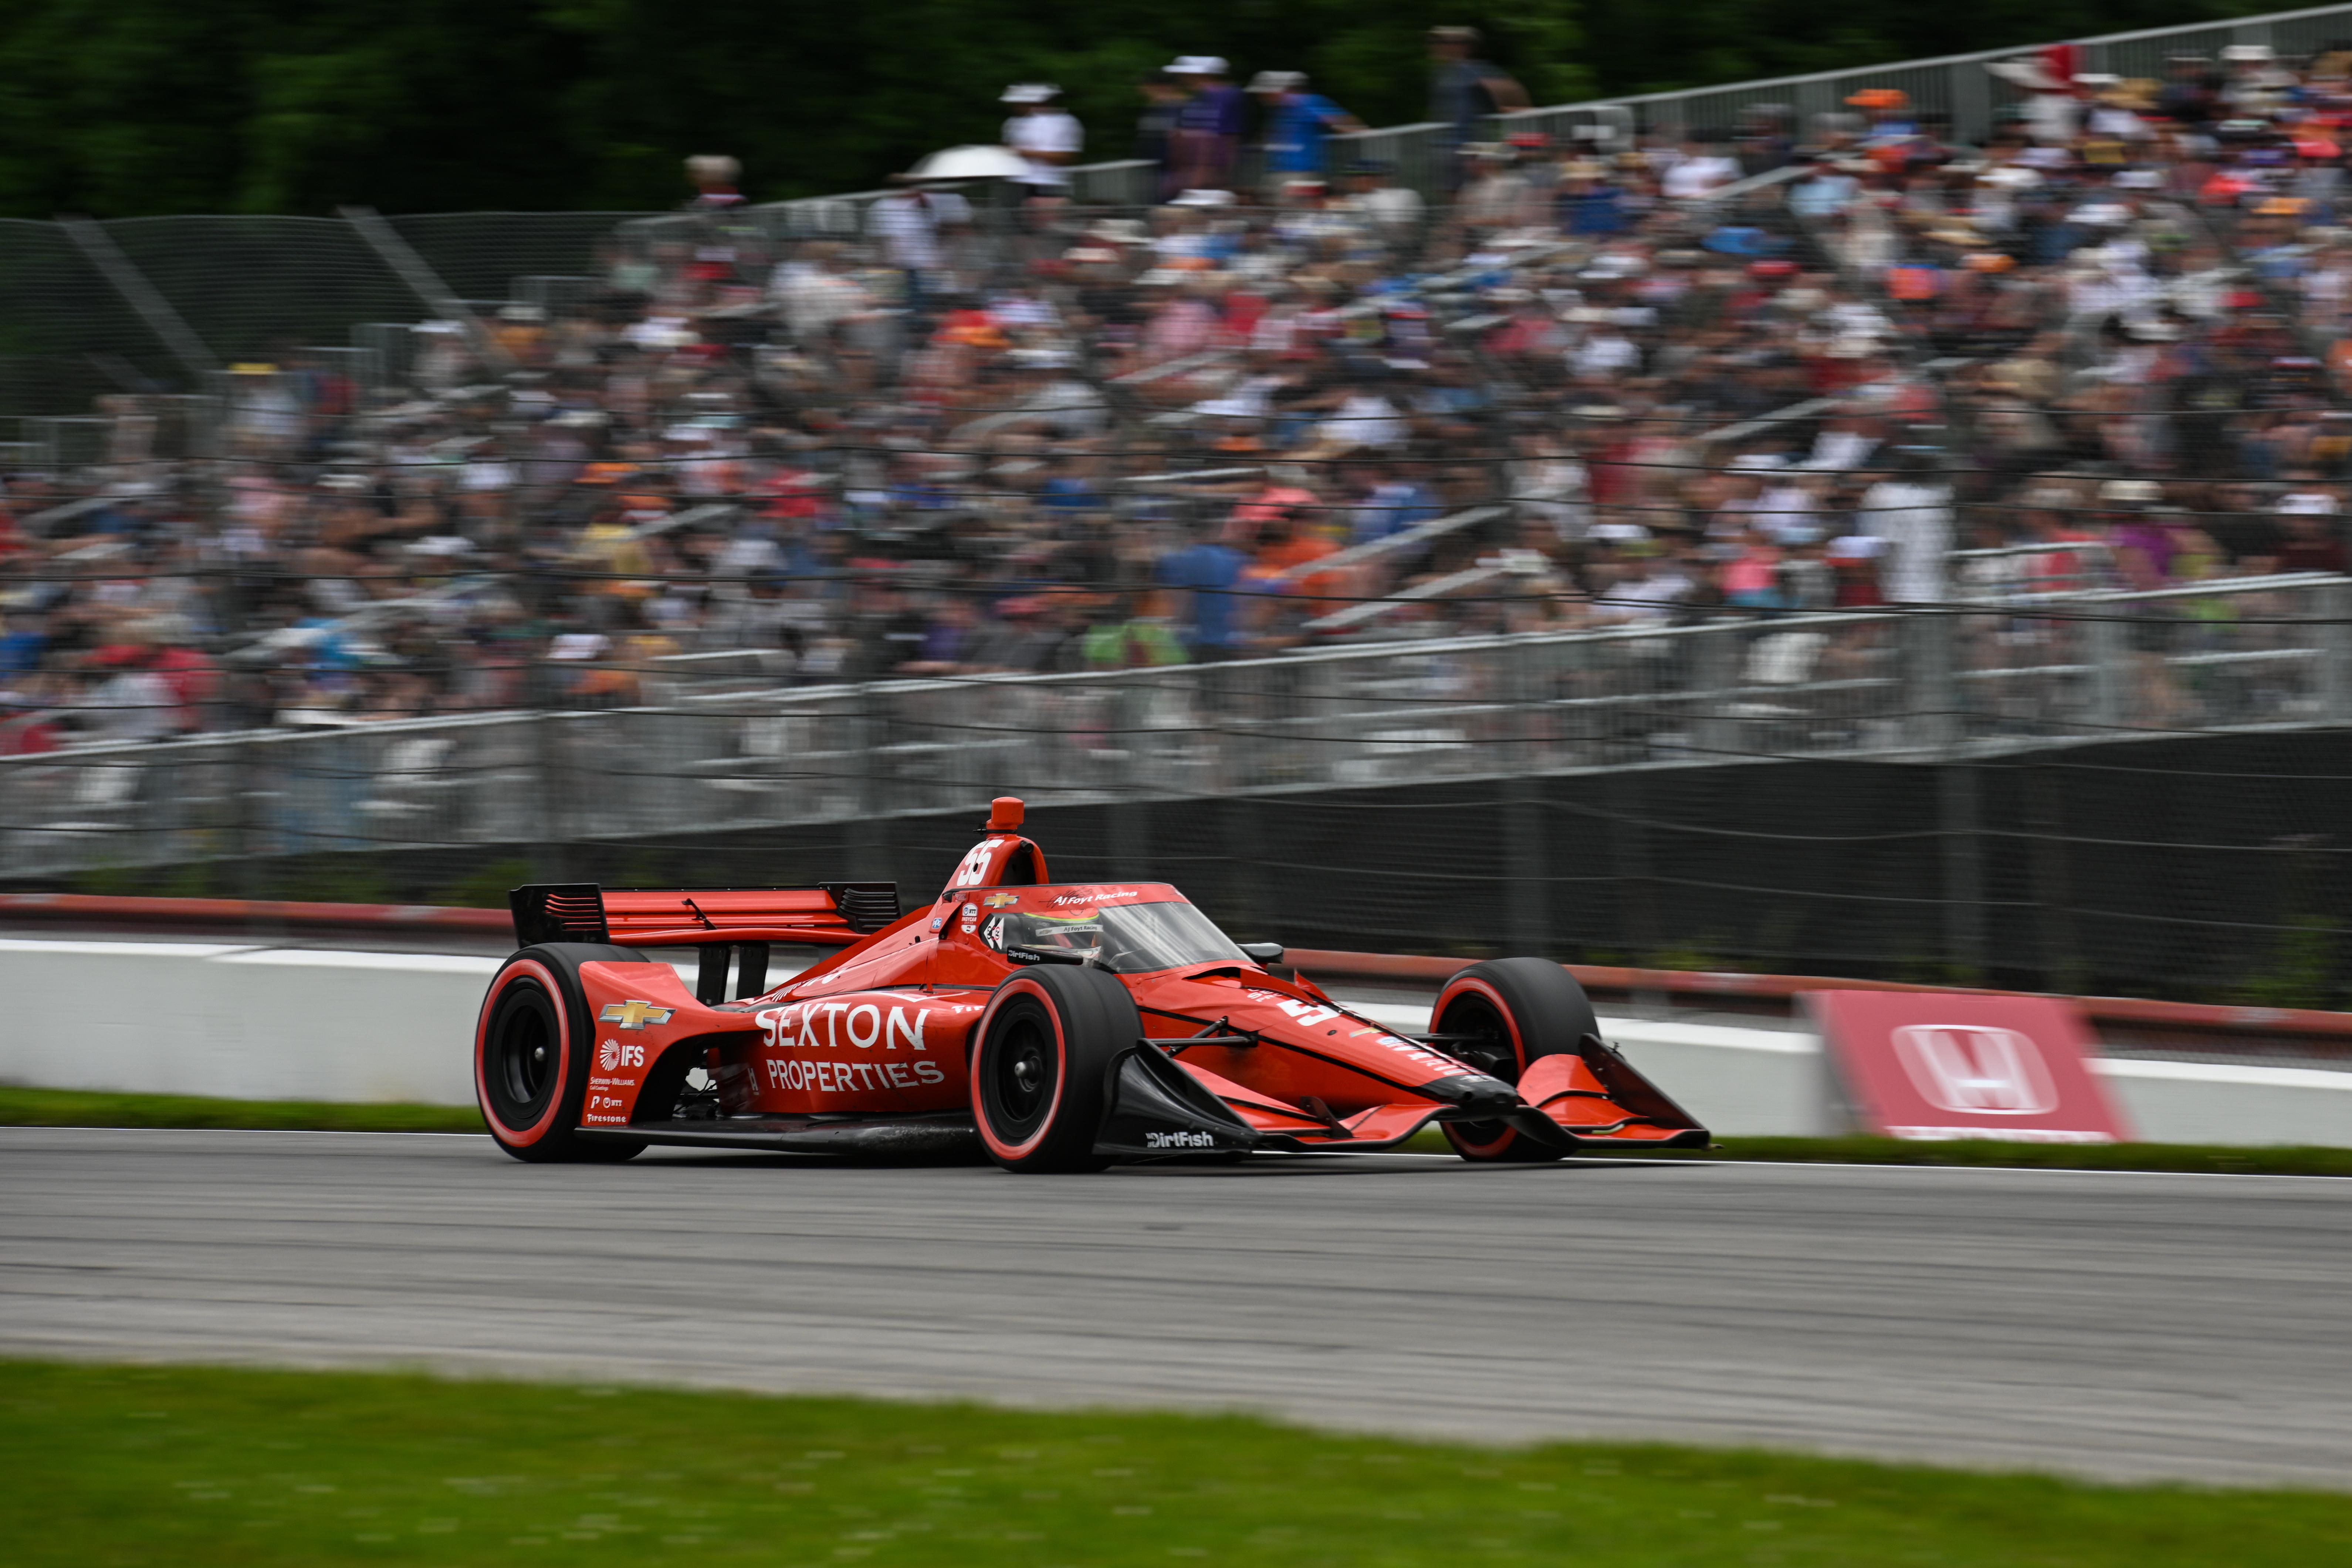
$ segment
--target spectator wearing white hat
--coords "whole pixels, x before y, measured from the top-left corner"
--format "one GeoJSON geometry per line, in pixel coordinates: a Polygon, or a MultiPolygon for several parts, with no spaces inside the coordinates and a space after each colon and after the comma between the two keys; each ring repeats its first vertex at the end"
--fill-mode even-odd
{"type": "Polygon", "coordinates": [[[1000,100],[1013,108],[1002,131],[1005,145],[1024,158],[1029,172],[1019,179],[1034,197],[1057,197],[1067,194],[1070,183],[1068,165],[1074,163],[1085,142],[1081,123],[1059,105],[1060,88],[1049,82],[1015,83],[1005,89],[1000,100]]]}
{"type": "Polygon", "coordinates": [[[1179,110],[1172,136],[1173,185],[1181,190],[1233,190],[1234,168],[1242,142],[1246,107],[1244,94],[1226,79],[1228,65],[1222,57],[1184,55],[1167,67],[1170,75],[1190,89],[1190,96],[1179,110]]]}

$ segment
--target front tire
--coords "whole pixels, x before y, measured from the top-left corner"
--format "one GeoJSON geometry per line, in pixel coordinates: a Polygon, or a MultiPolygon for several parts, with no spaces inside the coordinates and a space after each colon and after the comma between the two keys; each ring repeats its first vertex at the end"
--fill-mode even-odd
{"type": "Polygon", "coordinates": [[[578,1135],[590,1076],[595,1035],[579,978],[580,965],[592,962],[640,962],[643,956],[635,950],[604,944],[550,943],[525,948],[510,957],[493,978],[478,1020],[475,1051],[478,1105],[495,1142],[511,1157],[530,1163],[612,1163],[632,1158],[645,1144],[578,1135]]]}
{"type": "MultiPolygon", "coordinates": [[[[1530,1065],[1545,1056],[1576,1053],[1584,1036],[1599,1034],[1597,1016],[1580,983],[1558,963],[1530,956],[1480,963],[1456,973],[1447,984],[1433,1011],[1433,1032],[1470,1037],[1444,1042],[1441,1048],[1472,1067],[1507,1083],[1517,1084],[1530,1065]]],[[[1460,1157],[1478,1163],[1541,1163],[1560,1159],[1567,1151],[1542,1143],[1500,1121],[1443,1122],[1444,1133],[1460,1157]]]]}
{"type": "Polygon", "coordinates": [[[984,1148],[1000,1167],[1018,1173],[1098,1172],[1111,1162],[1093,1150],[1104,1116],[1111,1061],[1142,1035],[1139,1016],[1126,985],[1111,974],[1089,968],[1040,964],[1022,971],[1000,984],[977,1028],[971,1079],[974,1119],[984,1148]]]}

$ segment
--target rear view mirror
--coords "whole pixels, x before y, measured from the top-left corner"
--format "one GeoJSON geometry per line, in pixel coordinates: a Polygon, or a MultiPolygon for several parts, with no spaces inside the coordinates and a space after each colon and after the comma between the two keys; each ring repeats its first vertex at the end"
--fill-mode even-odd
{"type": "Polygon", "coordinates": [[[1282,944],[1272,942],[1239,943],[1239,950],[1250,959],[1261,964],[1269,964],[1278,963],[1283,959],[1286,950],[1282,944]]]}

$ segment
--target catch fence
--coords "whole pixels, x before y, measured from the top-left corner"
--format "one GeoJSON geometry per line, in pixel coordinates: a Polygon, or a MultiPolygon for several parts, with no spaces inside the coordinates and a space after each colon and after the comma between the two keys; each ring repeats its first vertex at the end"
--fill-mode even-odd
{"type": "Polygon", "coordinates": [[[1570,959],[1810,968],[2180,994],[2324,1002],[2342,984],[2347,831],[2337,752],[2352,721],[2352,579],[2300,574],[2148,593],[2030,595],[1930,611],[1825,615],[1582,634],[1461,638],[1228,663],[1066,675],[675,691],[663,706],[533,710],[97,747],[0,761],[0,847],[18,885],[439,899],[469,878],[657,879],[667,864],[741,881],[887,875],[924,895],[993,795],[1021,794],[1047,825],[1062,875],[1173,879],[1236,927],[1307,944],[1547,952],[1570,959]],[[2126,819],[2101,803],[2122,778],[2138,792],[2126,819]],[[2221,783],[2247,755],[2272,759],[2234,785],[2221,783]]]}

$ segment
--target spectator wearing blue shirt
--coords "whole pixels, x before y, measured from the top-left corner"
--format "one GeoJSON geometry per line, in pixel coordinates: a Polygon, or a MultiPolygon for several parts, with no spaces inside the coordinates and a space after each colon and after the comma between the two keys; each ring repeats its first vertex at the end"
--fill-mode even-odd
{"type": "Polygon", "coordinates": [[[1297,71],[1272,70],[1257,72],[1247,90],[1259,100],[1264,115],[1265,169],[1268,186],[1277,196],[1292,179],[1323,177],[1328,159],[1328,140],[1332,132],[1360,132],[1366,128],[1344,109],[1321,95],[1306,90],[1307,76],[1297,71]]]}
{"type": "Polygon", "coordinates": [[[1559,225],[1567,233],[1579,237],[1615,235],[1633,227],[1634,217],[1622,189],[1612,181],[1608,166],[1597,159],[1584,158],[1571,161],[1564,166],[1561,187],[1557,199],[1559,225]]]}
{"type": "Polygon", "coordinates": [[[1194,662],[1213,662],[1236,657],[1241,644],[1238,598],[1246,560],[1240,552],[1218,541],[1213,530],[1204,532],[1191,547],[1167,554],[1160,563],[1159,578],[1163,586],[1188,594],[1190,602],[1183,610],[1183,637],[1194,662]]]}
{"type": "Polygon", "coordinates": [[[39,668],[50,645],[50,637],[46,617],[37,614],[15,614],[0,619],[0,675],[28,674],[39,668]]]}
{"type": "Polygon", "coordinates": [[[1040,490],[1039,500],[1042,508],[1058,514],[1087,512],[1102,510],[1105,500],[1096,482],[1087,471],[1088,464],[1085,458],[1072,458],[1065,461],[1059,469],[1045,480],[1040,490]]]}
{"type": "Polygon", "coordinates": [[[1441,500],[1426,488],[1389,469],[1374,467],[1368,477],[1372,479],[1354,514],[1349,544],[1367,545],[1443,515],[1441,500]]]}

